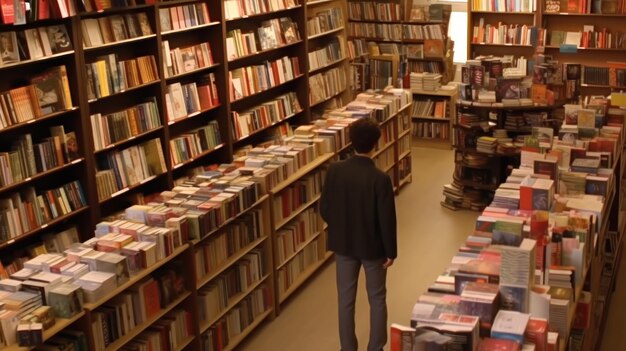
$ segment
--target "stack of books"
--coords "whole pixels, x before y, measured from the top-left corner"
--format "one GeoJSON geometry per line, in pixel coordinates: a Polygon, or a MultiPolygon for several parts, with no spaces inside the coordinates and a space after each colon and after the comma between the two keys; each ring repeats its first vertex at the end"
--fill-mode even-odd
{"type": "Polygon", "coordinates": [[[496,315],[491,332],[491,337],[510,340],[522,344],[524,341],[524,335],[530,316],[529,314],[522,313],[515,311],[500,310],[496,315]]]}
{"type": "Polygon", "coordinates": [[[423,90],[432,91],[438,91],[441,86],[441,80],[442,76],[441,74],[433,73],[424,73],[422,88],[423,90]]]}
{"type": "Polygon", "coordinates": [[[526,124],[525,119],[523,115],[509,114],[507,114],[505,118],[505,122],[504,126],[506,130],[518,131],[519,130],[526,126],[526,124]]]}
{"type": "Polygon", "coordinates": [[[570,318],[569,314],[570,306],[572,302],[574,294],[571,288],[550,287],[549,293],[551,296],[549,314],[549,329],[557,332],[561,335],[567,335],[569,331],[569,322],[570,318]]]}
{"type": "Polygon", "coordinates": [[[497,146],[498,142],[496,138],[487,136],[483,136],[478,138],[476,150],[480,152],[491,154],[495,153],[496,151],[497,146]]]}
{"type": "Polygon", "coordinates": [[[519,247],[511,246],[502,246],[501,251],[501,264],[500,289],[503,300],[507,305],[508,309],[514,310],[525,313],[529,312],[529,303],[530,289],[534,284],[535,262],[536,262],[535,251],[536,241],[534,240],[525,238],[519,247]]]}

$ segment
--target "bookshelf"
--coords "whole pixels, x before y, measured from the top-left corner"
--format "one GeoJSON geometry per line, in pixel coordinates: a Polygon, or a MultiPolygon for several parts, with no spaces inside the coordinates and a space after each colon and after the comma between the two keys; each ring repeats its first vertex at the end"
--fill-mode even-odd
{"type": "Polygon", "coordinates": [[[429,5],[420,1],[402,0],[392,1],[348,1],[349,21],[348,36],[351,56],[353,60],[351,69],[361,83],[354,87],[356,92],[371,88],[378,88],[389,83],[397,87],[409,88],[408,74],[412,72],[428,72],[442,74],[442,80],[446,83],[453,79],[454,71],[452,60],[453,42],[448,39],[447,32],[450,8],[440,4],[429,5]]]}
{"type": "Polygon", "coordinates": [[[415,89],[411,89],[413,97],[413,107],[411,113],[411,125],[412,142],[413,146],[420,146],[452,148],[452,125],[456,118],[456,102],[458,94],[457,89],[431,91],[415,89]]]}
{"type": "Polygon", "coordinates": [[[474,103],[463,100],[456,104],[457,111],[452,122],[452,146],[455,151],[455,167],[452,183],[444,186],[444,200],[441,204],[447,208],[456,209],[462,208],[480,211],[492,201],[494,193],[500,184],[504,182],[511,168],[519,167],[520,161],[520,150],[515,145],[516,136],[530,135],[533,126],[538,127],[548,127],[555,106],[494,106],[490,104],[474,103]],[[506,131],[503,137],[509,141],[502,140],[502,145],[507,145],[511,147],[500,147],[493,130],[506,131]],[[483,141],[494,142],[491,149],[481,145],[483,141]]]}

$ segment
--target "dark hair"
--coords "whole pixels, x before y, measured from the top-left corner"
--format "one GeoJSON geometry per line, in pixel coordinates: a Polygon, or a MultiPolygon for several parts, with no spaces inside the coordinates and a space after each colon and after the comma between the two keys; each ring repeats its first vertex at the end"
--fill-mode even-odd
{"type": "Polygon", "coordinates": [[[370,118],[361,118],[350,125],[349,133],[353,148],[359,153],[368,153],[375,147],[381,135],[381,133],[378,122],[370,118]]]}

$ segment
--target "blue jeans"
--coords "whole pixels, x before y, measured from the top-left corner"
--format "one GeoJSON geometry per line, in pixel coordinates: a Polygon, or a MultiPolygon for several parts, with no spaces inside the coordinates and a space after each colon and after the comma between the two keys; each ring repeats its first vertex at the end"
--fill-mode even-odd
{"type": "Polygon", "coordinates": [[[383,266],[386,259],[365,260],[336,254],[336,271],[339,314],[339,330],[341,351],[358,351],[358,343],[355,332],[355,304],[359,273],[361,266],[365,269],[366,287],[370,308],[370,329],[368,351],[382,351],[387,341],[387,317],[386,294],[386,270],[383,266]]]}

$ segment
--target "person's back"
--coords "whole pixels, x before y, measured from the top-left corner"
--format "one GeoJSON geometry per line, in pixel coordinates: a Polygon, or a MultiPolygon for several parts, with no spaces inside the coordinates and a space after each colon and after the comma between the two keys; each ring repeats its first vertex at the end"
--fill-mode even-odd
{"type": "Polygon", "coordinates": [[[358,344],[355,333],[354,314],[357,286],[360,267],[364,266],[367,292],[370,305],[370,334],[368,351],[382,351],[387,339],[386,276],[386,268],[392,265],[397,254],[395,206],[392,182],[388,175],[377,169],[371,157],[375,146],[380,136],[380,130],[377,123],[370,119],[361,119],[350,125],[350,136],[356,155],[347,160],[331,164],[327,172],[320,202],[321,215],[328,224],[328,246],[331,251],[335,252],[339,309],[339,332],[342,351],[358,351],[358,344]]]}

